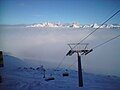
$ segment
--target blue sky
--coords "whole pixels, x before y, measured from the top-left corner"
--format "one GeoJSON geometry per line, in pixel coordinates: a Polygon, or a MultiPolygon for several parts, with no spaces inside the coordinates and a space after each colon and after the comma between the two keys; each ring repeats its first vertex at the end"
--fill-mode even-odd
{"type": "MultiPolygon", "coordinates": [[[[66,22],[64,23],[71,22],[79,22],[82,24],[99,23],[101,23],[110,16],[118,10],[120,9],[120,0],[0,0],[0,24],[28,24],[42,22],[66,22]]],[[[107,23],[119,23],[120,25],[120,13],[116,16],[110,21],[107,23]]]]}

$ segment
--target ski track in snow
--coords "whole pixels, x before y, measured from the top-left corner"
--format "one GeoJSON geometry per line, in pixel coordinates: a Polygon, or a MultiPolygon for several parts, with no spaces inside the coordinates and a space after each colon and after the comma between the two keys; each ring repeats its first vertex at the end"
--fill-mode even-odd
{"type": "Polygon", "coordinates": [[[4,82],[6,82],[1,84],[1,86],[0,84],[1,90],[5,90],[3,89],[8,90],[19,90],[17,89],[21,90],[41,90],[41,86],[42,82],[41,81],[40,82],[41,78],[37,79],[39,78],[35,78],[33,77],[34,73],[32,75],[29,71],[28,73],[31,75],[29,76],[25,74],[27,73],[21,72],[13,72],[13,73],[5,75],[4,78],[4,82]],[[39,85],[40,88],[38,88],[39,85]],[[36,88],[37,86],[37,89],[36,88]]]}
{"type": "MultiPolygon", "coordinates": [[[[103,76],[85,73],[84,74],[84,87],[78,87],[77,74],[78,73],[74,71],[70,71],[70,76],[66,77],[62,77],[62,75],[59,75],[61,73],[62,74],[61,71],[56,71],[55,75],[54,73],[55,80],[51,81],[45,81],[43,77],[43,73],[42,75],[41,72],[36,70],[30,71],[24,70],[26,71],[22,70],[21,71],[19,70],[13,70],[15,71],[4,73],[3,76],[4,74],[3,80],[4,78],[4,82],[0,84],[0,90],[119,90],[120,88],[120,78],[111,76],[103,76]]],[[[49,76],[48,74],[47,76],[49,76]]]]}

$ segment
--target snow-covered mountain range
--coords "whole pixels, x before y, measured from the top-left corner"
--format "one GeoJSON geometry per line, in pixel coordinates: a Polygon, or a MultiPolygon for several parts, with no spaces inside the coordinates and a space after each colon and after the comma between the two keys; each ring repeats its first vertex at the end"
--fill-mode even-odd
{"type": "Polygon", "coordinates": [[[71,28],[99,28],[97,27],[102,28],[120,28],[120,24],[103,24],[105,25],[98,24],[94,23],[96,24],[83,24],[85,25],[78,23],[63,23],[57,22],[59,23],[48,22],[44,22],[42,23],[38,23],[25,26],[28,27],[57,27],[55,28],[59,27],[63,27],[64,29],[64,27],[71,28]]]}

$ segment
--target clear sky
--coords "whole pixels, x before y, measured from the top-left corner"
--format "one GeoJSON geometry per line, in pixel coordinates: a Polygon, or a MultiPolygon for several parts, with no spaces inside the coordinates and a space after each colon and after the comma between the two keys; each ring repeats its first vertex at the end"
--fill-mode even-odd
{"type": "MultiPolygon", "coordinates": [[[[110,16],[118,10],[120,9],[120,0],[0,0],[0,24],[28,24],[42,22],[79,22],[82,24],[99,23],[101,23],[110,16]]],[[[107,23],[116,23],[120,24],[120,13],[110,21],[107,23]]]]}

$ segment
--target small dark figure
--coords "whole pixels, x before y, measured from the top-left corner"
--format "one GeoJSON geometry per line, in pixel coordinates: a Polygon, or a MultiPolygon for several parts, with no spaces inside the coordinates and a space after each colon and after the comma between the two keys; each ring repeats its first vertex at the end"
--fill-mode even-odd
{"type": "Polygon", "coordinates": [[[21,67],[18,67],[18,69],[21,69],[21,67]]]}
{"type": "Polygon", "coordinates": [[[35,70],[34,67],[33,70],[35,70]]]}
{"type": "Polygon", "coordinates": [[[45,72],[46,70],[45,69],[43,70],[44,74],[43,78],[45,78],[45,72]]]}
{"type": "Polygon", "coordinates": [[[25,66],[24,69],[27,69],[25,66]]]}
{"type": "Polygon", "coordinates": [[[36,70],[39,70],[40,68],[41,67],[37,67],[36,70]]]}
{"type": "Polygon", "coordinates": [[[30,69],[33,69],[31,66],[30,69]]]}

